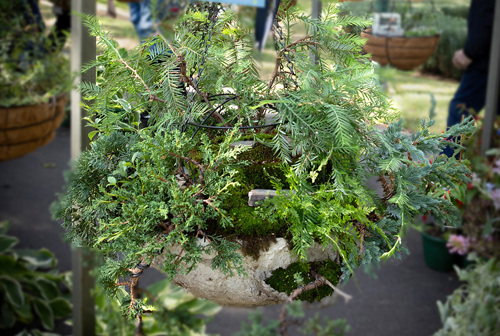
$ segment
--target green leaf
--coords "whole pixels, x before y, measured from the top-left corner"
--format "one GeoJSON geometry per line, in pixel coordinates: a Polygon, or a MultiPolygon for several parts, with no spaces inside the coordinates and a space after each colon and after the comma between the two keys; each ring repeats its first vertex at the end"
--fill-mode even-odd
{"type": "Polygon", "coordinates": [[[115,177],[111,176],[110,177],[109,175],[107,179],[110,185],[116,185],[117,181],[115,177]]]}
{"type": "Polygon", "coordinates": [[[19,240],[15,237],[0,234],[0,253],[5,253],[15,245],[17,244],[19,240]]]}
{"type": "Polygon", "coordinates": [[[92,140],[94,136],[98,133],[100,132],[98,131],[92,131],[88,133],[88,136],[90,140],[92,140]]]}
{"type": "Polygon", "coordinates": [[[5,235],[8,231],[10,227],[10,222],[8,221],[1,221],[0,224],[0,234],[5,235]]]}
{"type": "Polygon", "coordinates": [[[119,98],[115,100],[122,106],[122,107],[126,112],[130,113],[131,111],[131,104],[127,101],[125,99],[119,98]]]}
{"type": "Polygon", "coordinates": [[[18,317],[18,320],[26,324],[31,322],[33,320],[33,316],[30,303],[28,301],[24,301],[26,302],[20,307],[15,307],[14,309],[18,317]]]}
{"type": "Polygon", "coordinates": [[[397,158],[394,157],[389,159],[383,160],[382,159],[379,165],[380,169],[380,170],[385,171],[391,171],[391,172],[395,171],[399,168],[401,164],[401,160],[397,158]]]}
{"type": "Polygon", "coordinates": [[[24,304],[25,300],[20,283],[13,278],[8,276],[4,275],[0,277],[0,284],[4,289],[6,298],[12,306],[16,307],[20,307],[24,304]]]}
{"type": "Polygon", "coordinates": [[[1,308],[0,313],[1,311],[0,318],[0,328],[4,329],[12,327],[15,323],[16,319],[15,316],[10,308],[4,303],[1,308]]]}
{"type": "Polygon", "coordinates": [[[53,312],[54,316],[54,318],[58,319],[65,318],[70,316],[72,311],[72,307],[71,302],[63,298],[59,297],[60,298],[56,298],[50,302],[50,306],[53,312]]]}
{"type": "Polygon", "coordinates": [[[21,259],[27,262],[36,269],[37,268],[50,268],[56,266],[57,262],[56,258],[55,258],[53,253],[46,249],[43,248],[37,251],[33,250],[16,250],[16,255],[21,259]]]}
{"type": "Polygon", "coordinates": [[[32,336],[25,328],[24,330],[15,335],[16,336],[32,336]]]}
{"type": "Polygon", "coordinates": [[[33,305],[37,314],[40,318],[41,322],[45,329],[50,330],[54,329],[54,315],[52,310],[50,306],[45,302],[40,299],[36,298],[33,301],[33,305]]]}
{"type": "Polygon", "coordinates": [[[41,277],[36,278],[36,284],[38,288],[39,288],[44,299],[48,300],[49,301],[54,299],[61,295],[60,294],[60,293],[57,282],[49,280],[49,279],[41,277]]]}
{"type": "Polygon", "coordinates": [[[23,265],[13,256],[11,255],[0,255],[0,275],[2,274],[6,274],[12,276],[16,276],[21,275],[30,271],[23,265]]]}

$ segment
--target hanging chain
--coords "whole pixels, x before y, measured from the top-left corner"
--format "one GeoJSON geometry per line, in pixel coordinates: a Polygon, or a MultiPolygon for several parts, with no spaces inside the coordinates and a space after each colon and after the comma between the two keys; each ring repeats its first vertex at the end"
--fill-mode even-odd
{"type": "Polygon", "coordinates": [[[298,82],[298,77],[294,70],[294,65],[291,58],[290,49],[287,48],[285,39],[280,23],[276,17],[273,24],[273,35],[275,47],[276,51],[282,56],[278,56],[285,59],[288,72],[286,72],[283,66],[283,62],[281,60],[279,67],[280,76],[283,77],[283,84],[285,89],[289,89],[287,79],[284,75],[287,73],[289,74],[289,78],[294,84],[296,89],[299,87],[298,82]]]}
{"type": "Polygon", "coordinates": [[[217,21],[218,14],[221,9],[219,4],[214,2],[211,5],[208,10],[209,16],[209,22],[207,22],[206,27],[207,27],[203,34],[204,44],[205,44],[200,64],[198,66],[198,73],[197,78],[193,80],[195,87],[197,88],[198,83],[201,79],[204,69],[206,60],[208,55],[208,51],[212,42],[212,37],[214,32],[214,28],[217,21]]]}
{"type": "Polygon", "coordinates": [[[199,11],[203,11],[206,7],[208,10],[208,20],[204,25],[201,39],[204,41],[204,45],[202,53],[200,62],[198,64],[198,72],[196,78],[193,78],[192,75],[193,91],[188,96],[188,101],[187,106],[186,117],[183,123],[182,132],[186,131],[187,124],[190,120],[190,115],[192,108],[193,103],[195,98],[197,94],[198,86],[204,71],[205,65],[208,55],[208,51],[212,42],[212,38],[214,31],[215,24],[216,24],[219,12],[222,8],[219,4],[214,2],[207,5],[200,5],[199,11]]]}

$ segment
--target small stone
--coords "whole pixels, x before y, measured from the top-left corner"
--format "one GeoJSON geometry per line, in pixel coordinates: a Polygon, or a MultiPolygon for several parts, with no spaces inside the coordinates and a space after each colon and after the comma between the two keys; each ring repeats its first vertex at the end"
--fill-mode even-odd
{"type": "Polygon", "coordinates": [[[259,205],[256,203],[270,197],[275,197],[277,194],[275,190],[269,189],[252,189],[248,194],[248,205],[254,207],[259,205]]]}
{"type": "Polygon", "coordinates": [[[254,147],[256,145],[256,141],[240,141],[236,142],[229,145],[234,148],[235,147],[239,146],[250,147],[254,147]]]}

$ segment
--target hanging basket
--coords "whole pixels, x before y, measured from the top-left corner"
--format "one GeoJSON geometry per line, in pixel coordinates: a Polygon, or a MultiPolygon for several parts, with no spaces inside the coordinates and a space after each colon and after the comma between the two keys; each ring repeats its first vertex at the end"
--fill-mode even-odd
{"type": "Polygon", "coordinates": [[[59,127],[64,118],[64,109],[67,99],[64,94],[57,97],[53,97],[50,102],[42,104],[36,105],[19,106],[6,108],[0,108],[0,161],[5,161],[19,157],[31,152],[51,141],[55,134],[55,130],[59,127]]]}
{"type": "MultiPolygon", "coordinates": [[[[290,251],[289,243],[283,238],[278,238],[260,253],[258,257],[244,256],[243,263],[246,275],[236,275],[230,276],[212,268],[212,261],[215,255],[202,255],[201,260],[197,263],[197,267],[186,275],[178,274],[172,281],[187,290],[197,297],[205,298],[224,306],[247,307],[255,307],[283,303],[289,296],[283,292],[278,292],[264,281],[270,277],[273,271],[279,268],[286,268],[299,259],[290,251]]],[[[325,248],[317,244],[308,250],[308,262],[331,260],[336,260],[337,254],[331,246],[325,248]]],[[[161,270],[165,260],[160,256],[154,260],[151,266],[157,269],[161,270]]],[[[200,245],[205,243],[200,239],[200,245]]],[[[178,248],[177,253],[183,253],[178,248]]]]}
{"type": "Polygon", "coordinates": [[[437,49],[440,37],[439,35],[416,37],[397,37],[377,36],[372,34],[370,29],[361,32],[361,36],[367,39],[364,49],[367,53],[371,54],[372,59],[382,65],[390,64],[392,66],[401,70],[412,70],[416,68],[427,61],[427,60],[437,49]]]}

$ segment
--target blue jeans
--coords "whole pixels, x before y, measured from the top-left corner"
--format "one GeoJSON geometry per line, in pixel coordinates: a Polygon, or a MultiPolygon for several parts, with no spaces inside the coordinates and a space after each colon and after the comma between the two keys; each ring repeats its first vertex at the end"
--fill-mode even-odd
{"type": "MultiPolygon", "coordinates": [[[[151,7],[151,0],[144,0],[140,2],[129,3],[130,15],[130,20],[133,24],[138,35],[141,41],[142,42],[155,33],[156,29],[154,25],[153,16],[153,10],[151,7]]],[[[157,0],[156,4],[156,8],[154,14],[156,22],[161,21],[163,17],[165,17],[167,13],[167,7],[164,0],[157,0]]]]}
{"type": "MultiPolygon", "coordinates": [[[[454,125],[459,124],[462,120],[463,116],[467,117],[470,115],[469,111],[472,110],[477,113],[484,108],[486,99],[487,78],[488,74],[484,72],[476,70],[468,69],[463,74],[458,88],[450,103],[448,112],[447,125],[448,128],[454,125]]],[[[453,149],[447,146],[442,152],[450,158],[453,154],[453,149]]],[[[500,107],[497,112],[497,115],[500,111],[500,107]]]]}
{"type": "Polygon", "coordinates": [[[472,110],[477,113],[485,106],[487,79],[487,73],[473,70],[468,70],[463,73],[459,86],[453,98],[450,103],[447,123],[447,127],[450,127],[461,122],[463,115],[469,116],[469,112],[466,110],[472,110]]]}

